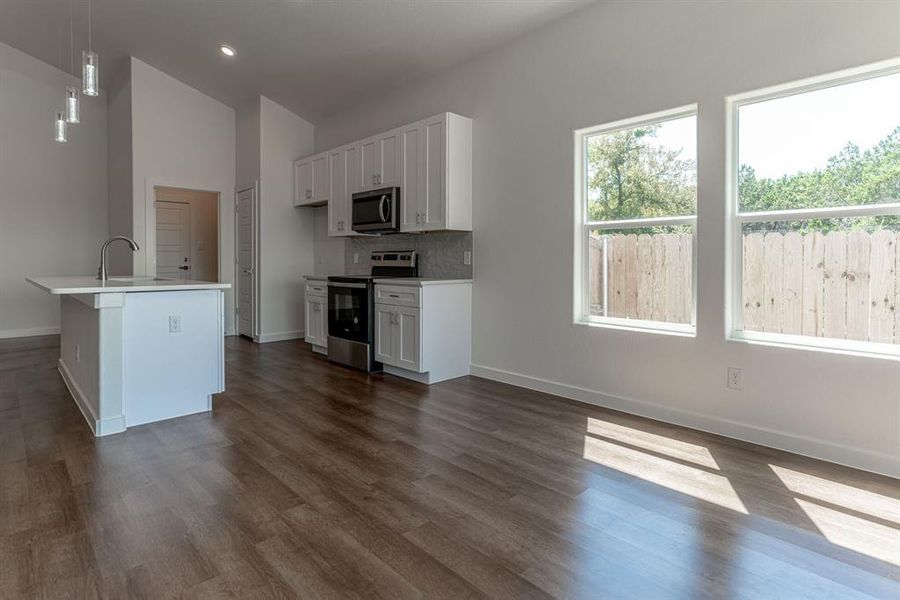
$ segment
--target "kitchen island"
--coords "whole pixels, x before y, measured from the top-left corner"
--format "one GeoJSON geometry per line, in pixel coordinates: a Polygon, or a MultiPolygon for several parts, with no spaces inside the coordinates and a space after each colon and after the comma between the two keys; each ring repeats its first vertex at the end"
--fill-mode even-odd
{"type": "Polygon", "coordinates": [[[45,292],[61,296],[61,353],[58,368],[73,398],[96,436],[120,433],[128,427],[211,410],[213,394],[224,391],[224,292],[231,284],[146,277],[112,277],[104,281],[88,276],[70,277],[30,277],[26,280],[45,292]]]}

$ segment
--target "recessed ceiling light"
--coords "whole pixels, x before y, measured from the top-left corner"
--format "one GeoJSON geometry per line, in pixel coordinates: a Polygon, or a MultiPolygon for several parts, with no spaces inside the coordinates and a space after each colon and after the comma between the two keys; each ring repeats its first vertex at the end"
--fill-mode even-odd
{"type": "Polygon", "coordinates": [[[220,51],[225,55],[229,57],[232,57],[236,55],[236,54],[235,50],[231,47],[224,44],[220,46],[220,51]]]}

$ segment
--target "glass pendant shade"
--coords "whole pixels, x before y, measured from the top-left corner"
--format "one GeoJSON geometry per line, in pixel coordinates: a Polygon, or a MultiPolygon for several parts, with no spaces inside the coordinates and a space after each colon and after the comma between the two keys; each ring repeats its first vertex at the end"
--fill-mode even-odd
{"type": "Polygon", "coordinates": [[[65,114],[67,123],[74,124],[79,123],[80,111],[80,92],[78,88],[74,86],[67,86],[66,91],[66,109],[65,114]]]}
{"type": "Polygon", "coordinates": [[[61,111],[55,113],[55,116],[53,133],[54,137],[54,141],[61,143],[67,143],[67,129],[66,114],[61,111]]]}
{"type": "Polygon", "coordinates": [[[98,74],[98,55],[92,51],[83,51],[83,93],[88,96],[98,96],[99,92],[98,74]]]}

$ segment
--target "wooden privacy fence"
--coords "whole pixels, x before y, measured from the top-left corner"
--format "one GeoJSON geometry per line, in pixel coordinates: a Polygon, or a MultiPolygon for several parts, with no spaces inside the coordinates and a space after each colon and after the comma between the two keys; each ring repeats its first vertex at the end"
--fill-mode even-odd
{"type": "Polygon", "coordinates": [[[900,286],[896,283],[900,267],[900,237],[895,231],[879,230],[870,234],[864,231],[820,233],[752,233],[743,236],[742,307],[744,330],[759,331],[889,343],[900,342],[900,286]]]}
{"type": "MultiPolygon", "coordinates": [[[[861,231],[821,233],[751,233],[743,236],[742,285],[742,317],[745,330],[900,344],[900,233],[879,230],[872,233],[861,231]]],[[[692,234],[617,234],[590,238],[590,289],[592,314],[689,324],[692,313],[692,234]]]]}
{"type": "Polygon", "coordinates": [[[692,234],[616,234],[591,238],[590,249],[591,314],[622,318],[631,318],[678,323],[691,323],[693,310],[692,257],[692,234]],[[604,257],[608,258],[604,265],[604,257]]]}

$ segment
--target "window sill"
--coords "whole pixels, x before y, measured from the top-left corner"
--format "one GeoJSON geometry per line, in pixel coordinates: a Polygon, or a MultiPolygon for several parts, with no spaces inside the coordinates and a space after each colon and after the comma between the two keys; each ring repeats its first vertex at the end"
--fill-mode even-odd
{"type": "Polygon", "coordinates": [[[875,359],[900,360],[900,345],[857,341],[793,335],[743,331],[734,331],[726,337],[728,341],[788,349],[819,352],[875,359]]]}
{"type": "Polygon", "coordinates": [[[674,324],[628,319],[621,319],[606,317],[597,317],[587,318],[583,317],[574,321],[573,325],[633,332],[668,335],[678,337],[696,338],[696,327],[692,325],[674,324]]]}

